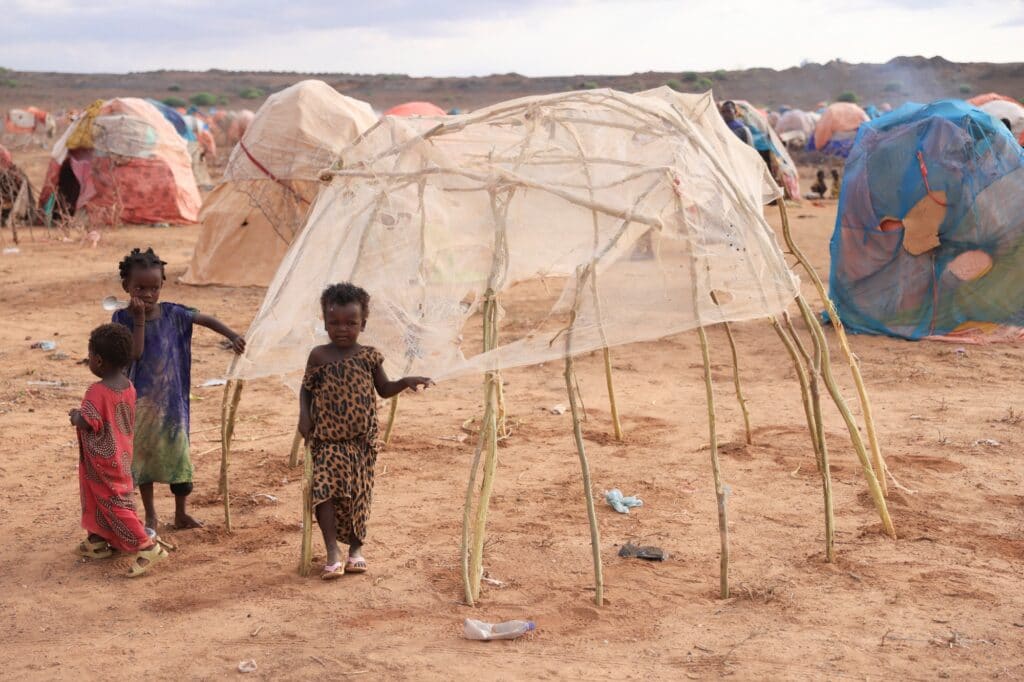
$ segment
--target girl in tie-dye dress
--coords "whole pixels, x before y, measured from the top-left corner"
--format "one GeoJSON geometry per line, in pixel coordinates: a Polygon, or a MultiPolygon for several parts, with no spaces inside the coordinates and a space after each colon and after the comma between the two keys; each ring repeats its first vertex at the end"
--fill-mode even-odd
{"type": "Polygon", "coordinates": [[[174,528],[194,528],[203,525],[187,513],[186,502],[192,490],[193,467],[190,457],[189,431],[190,421],[191,344],[194,324],[207,327],[229,339],[236,353],[244,352],[245,340],[216,318],[178,304],[158,301],[165,278],[164,262],[151,250],[134,249],[119,265],[122,286],[131,297],[129,308],[115,312],[112,321],[126,325],[133,333],[133,362],[128,372],[138,394],[132,472],[143,501],[147,527],[157,530],[158,519],[154,503],[153,483],[167,483],[175,497],[176,504],[174,528]]]}

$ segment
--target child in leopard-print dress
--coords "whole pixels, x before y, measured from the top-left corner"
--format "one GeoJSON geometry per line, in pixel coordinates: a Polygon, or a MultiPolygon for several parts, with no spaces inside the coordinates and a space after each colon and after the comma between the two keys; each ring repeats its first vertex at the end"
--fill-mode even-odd
{"type": "Polygon", "coordinates": [[[310,353],[300,395],[299,431],[310,446],[313,462],[312,504],[327,549],[327,562],[321,574],[322,580],[334,579],[346,573],[364,573],[367,566],[361,552],[371,505],[378,430],[375,397],[389,398],[407,389],[417,390],[432,384],[426,377],[407,377],[394,381],[389,380],[382,366],[383,356],[376,349],[358,344],[358,336],[364,330],[369,309],[369,295],[365,290],[349,283],[331,285],[321,295],[321,306],[330,343],[316,347],[310,353]],[[349,545],[348,557],[343,565],[338,541],[349,545]]]}

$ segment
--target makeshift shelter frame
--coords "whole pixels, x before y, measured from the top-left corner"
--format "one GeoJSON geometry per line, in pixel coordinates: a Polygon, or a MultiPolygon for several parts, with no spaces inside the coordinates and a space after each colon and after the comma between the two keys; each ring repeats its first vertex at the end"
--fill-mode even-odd
{"type": "MultiPolygon", "coordinates": [[[[622,220],[618,230],[599,248],[596,230],[593,256],[588,264],[576,268],[575,294],[568,327],[556,333],[551,343],[565,333],[565,382],[571,410],[573,433],[582,474],[589,523],[595,578],[595,602],[603,604],[603,575],[600,551],[600,536],[593,499],[588,459],[585,452],[574,364],[573,332],[582,290],[589,285],[599,301],[596,276],[599,265],[634,223],[659,231],[663,228],[660,220],[639,210],[647,194],[674,172],[673,168],[639,168],[631,178],[655,173],[654,183],[627,210],[594,200],[592,189],[589,199],[530,179],[504,167],[486,175],[461,168],[437,166],[402,172],[397,170],[329,169],[320,178],[341,177],[371,180],[387,178],[423,183],[428,176],[442,174],[473,180],[490,193],[495,232],[493,259],[481,310],[484,351],[498,348],[499,299],[508,258],[505,217],[510,197],[520,187],[542,191],[592,212],[595,218],[599,213],[622,220]]],[[[884,466],[874,444],[869,458],[858,428],[834,379],[827,340],[820,323],[800,294],[795,300],[811,339],[813,354],[808,353],[787,316],[788,333],[774,316],[767,316],[795,367],[816,464],[821,473],[824,506],[826,561],[834,560],[834,518],[830,472],[818,386],[819,377],[843,418],[886,533],[896,537],[878,474],[884,466]]],[[[469,473],[463,516],[461,559],[465,603],[472,606],[480,596],[487,511],[497,469],[498,422],[501,410],[499,369],[485,371],[481,426],[469,473]],[[484,471],[478,492],[475,479],[482,459],[484,471]],[[475,520],[472,502],[476,490],[475,520]]],[[[703,362],[711,458],[720,537],[720,595],[729,596],[729,556],[727,492],[718,456],[717,423],[710,350],[705,327],[716,323],[698,319],[696,327],[703,362]]],[[[838,340],[854,377],[862,407],[869,405],[857,363],[818,276],[792,241],[783,199],[778,199],[787,246],[812,279],[834,321],[838,340]]],[[[703,151],[726,180],[722,192],[747,214],[761,213],[742,192],[686,117],[676,120],[660,116],[703,151]]],[[[225,519],[231,530],[227,475],[230,443],[242,382],[234,379],[225,390],[223,416],[222,490],[225,504],[225,519]]],[[[462,126],[497,116],[512,107],[494,107],[484,115],[460,117],[457,123],[442,123],[410,141],[394,146],[390,151],[399,156],[415,142],[421,142],[452,125],[462,126]]],[[[723,322],[730,345],[735,389],[749,440],[749,418],[740,386],[736,345],[727,323],[723,322]]],[[[308,509],[308,481],[304,488],[304,527],[300,572],[309,570],[311,519],[308,509]]],[[[607,344],[604,363],[611,402],[615,403],[607,344]]],[[[877,443],[869,406],[863,410],[870,442],[877,443]]],[[[692,253],[692,296],[697,297],[699,269],[692,253]]],[[[621,113],[632,114],[627,107],[617,108],[613,102],[621,100],[613,94],[607,106],[621,113]]],[[[353,273],[359,269],[365,232],[357,250],[353,273]]],[[[580,148],[580,161],[586,166],[587,160],[580,148]]],[[[636,132],[645,129],[639,118],[636,132]]],[[[690,237],[698,241],[702,236],[697,232],[690,237]]],[[[570,117],[563,117],[563,125],[571,123],[570,117]]],[[[307,478],[311,475],[307,453],[307,478]]],[[[710,280],[703,286],[710,291],[710,280]]]]}

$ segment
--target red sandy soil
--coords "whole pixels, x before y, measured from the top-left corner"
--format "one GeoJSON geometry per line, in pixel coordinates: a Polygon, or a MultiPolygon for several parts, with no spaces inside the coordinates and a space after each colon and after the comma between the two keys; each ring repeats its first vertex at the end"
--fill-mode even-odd
{"type": "MultiPolygon", "coordinates": [[[[506,395],[514,433],[502,446],[484,567],[502,586],[486,586],[477,608],[461,605],[458,550],[463,497],[474,438],[457,441],[462,423],[480,412],[481,385],[476,377],[442,383],[424,394],[403,400],[393,443],[380,456],[365,575],[330,582],[298,577],[301,472],[286,463],[297,413],[295,395],[275,380],[254,381],[243,390],[231,469],[234,533],[226,533],[217,485],[220,389],[195,388],[192,425],[196,483],[193,512],[207,523],[201,531],[160,531],[180,548],[146,577],[128,581],[110,561],[77,560],[71,551],[80,539],[76,439],[66,417],[92,379],[83,365],[88,331],[108,318],[98,305],[103,296],[119,293],[115,264],[131,247],[152,245],[170,264],[164,299],[191,304],[244,330],[264,296],[260,289],[194,288],[178,285],[198,229],[129,227],[107,231],[96,249],[23,233],[20,254],[0,256],[0,430],[0,586],[0,668],[5,679],[212,679],[235,675],[239,661],[255,658],[263,679],[641,679],[875,679],[1024,678],[1024,541],[1022,347],[1000,345],[970,347],[853,336],[871,394],[884,453],[902,488],[891,487],[889,501],[899,540],[884,537],[839,414],[829,405],[826,414],[837,514],[836,563],[825,563],[821,492],[792,367],[766,322],[735,325],[753,428],[753,445],[745,446],[725,338],[720,329],[710,329],[724,476],[728,485],[733,597],[718,598],[718,536],[698,340],[694,333],[614,349],[614,366],[626,437],[622,444],[612,438],[600,355],[580,357],[578,369],[589,418],[584,428],[596,495],[615,486],[646,503],[625,517],[598,501],[607,603],[595,607],[587,521],[568,414],[554,415],[547,408],[566,402],[561,365],[554,363],[506,372],[506,395]],[[479,643],[461,639],[465,619],[534,618],[537,632],[514,642],[479,643]],[[661,546],[671,554],[664,564],[618,558],[618,545],[629,540],[661,546]],[[28,348],[39,339],[54,339],[65,357],[28,348]],[[61,388],[39,388],[33,381],[62,381],[61,388]]],[[[791,208],[797,240],[824,274],[835,203],[791,208]]],[[[231,357],[211,332],[196,331],[193,384],[222,375],[231,357]]],[[[537,293],[527,285],[509,296],[523,314],[540,314],[537,293]]],[[[845,394],[856,404],[848,372],[836,366],[845,394]]],[[[169,520],[173,501],[162,487],[158,507],[169,520]]]]}

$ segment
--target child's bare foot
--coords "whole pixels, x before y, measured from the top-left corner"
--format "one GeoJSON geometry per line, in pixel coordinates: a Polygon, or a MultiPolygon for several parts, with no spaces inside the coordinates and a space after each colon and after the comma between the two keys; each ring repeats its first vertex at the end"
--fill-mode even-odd
{"type": "Polygon", "coordinates": [[[181,514],[176,514],[173,528],[177,530],[201,528],[205,524],[186,513],[181,514]]]}

